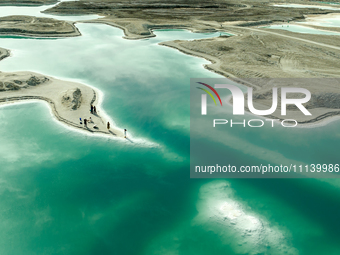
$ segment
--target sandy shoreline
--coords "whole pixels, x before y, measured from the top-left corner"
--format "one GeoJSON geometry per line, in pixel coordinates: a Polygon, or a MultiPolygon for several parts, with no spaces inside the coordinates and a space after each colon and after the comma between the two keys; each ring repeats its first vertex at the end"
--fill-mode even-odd
{"type": "Polygon", "coordinates": [[[0,105],[3,105],[17,102],[41,100],[47,102],[55,118],[59,121],[69,126],[82,131],[120,138],[124,137],[123,129],[117,128],[107,116],[100,114],[103,112],[99,97],[100,92],[98,90],[86,85],[79,83],[61,80],[48,76],[43,76],[39,74],[31,72],[17,72],[13,73],[0,73],[1,80],[0,89],[0,105]],[[97,113],[91,114],[90,109],[91,104],[97,107],[97,113]],[[94,122],[84,125],[84,118],[88,119],[91,117],[94,122]],[[110,120],[110,130],[108,130],[106,124],[110,120]],[[31,84],[33,80],[37,84],[31,84]],[[82,119],[81,125],[79,117],[82,119]],[[8,89],[4,91],[4,87],[8,89]]]}

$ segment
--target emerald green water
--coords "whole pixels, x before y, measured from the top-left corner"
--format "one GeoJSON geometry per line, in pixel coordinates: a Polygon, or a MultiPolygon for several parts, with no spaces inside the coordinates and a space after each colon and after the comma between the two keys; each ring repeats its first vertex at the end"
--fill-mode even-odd
{"type": "MultiPolygon", "coordinates": [[[[220,180],[189,179],[189,86],[191,77],[221,77],[202,68],[207,61],[182,54],[175,50],[157,45],[158,42],[174,39],[190,39],[214,36],[218,34],[193,34],[186,31],[156,31],[157,38],[136,41],[124,40],[119,29],[99,24],[77,24],[83,36],[64,39],[38,39],[4,37],[0,38],[0,47],[12,49],[12,56],[0,62],[0,71],[33,71],[66,79],[75,79],[100,89],[105,94],[103,107],[119,127],[126,128],[139,140],[133,143],[83,135],[54,121],[45,102],[12,105],[0,108],[0,221],[0,254],[12,255],[51,254],[89,255],[104,254],[315,254],[338,254],[340,250],[339,240],[340,184],[338,180],[308,180],[304,179],[284,180],[260,180],[242,179],[220,180]],[[229,216],[235,217],[234,224],[230,224],[229,216]]],[[[281,163],[286,162],[320,163],[337,161],[340,139],[339,120],[323,127],[286,131],[282,129],[242,130],[236,129],[228,132],[229,144],[227,153],[231,161],[252,163],[260,161],[281,163]]],[[[207,135],[206,141],[217,145],[221,142],[207,135]]]]}

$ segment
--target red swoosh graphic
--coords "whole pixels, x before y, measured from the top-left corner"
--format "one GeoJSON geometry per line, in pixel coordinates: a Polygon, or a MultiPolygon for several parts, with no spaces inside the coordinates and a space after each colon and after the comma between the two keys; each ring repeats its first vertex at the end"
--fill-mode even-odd
{"type": "Polygon", "coordinates": [[[222,107],[222,102],[220,97],[216,90],[214,88],[207,84],[200,82],[196,82],[203,85],[207,87],[213,91],[215,93],[219,100],[222,107]]]}

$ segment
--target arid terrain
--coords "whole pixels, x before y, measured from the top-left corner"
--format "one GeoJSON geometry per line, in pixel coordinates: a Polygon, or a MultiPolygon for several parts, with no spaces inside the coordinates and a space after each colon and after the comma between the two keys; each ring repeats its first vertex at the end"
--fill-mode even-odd
{"type": "Polygon", "coordinates": [[[20,35],[40,37],[40,36],[47,37],[59,37],[78,36],[81,34],[76,27],[71,22],[63,21],[58,20],[50,18],[35,17],[27,16],[7,16],[0,18],[0,34],[11,35],[20,35]]]}
{"type": "MultiPolygon", "coordinates": [[[[300,20],[304,19],[304,15],[333,13],[337,11],[310,8],[285,8],[272,6],[276,2],[260,1],[224,1],[220,0],[200,1],[187,1],[183,0],[167,1],[156,1],[152,0],[142,1],[112,0],[106,0],[102,1],[96,0],[92,1],[84,0],[63,2],[45,11],[46,13],[57,14],[98,14],[104,17],[95,21],[123,28],[128,39],[135,39],[153,36],[152,29],[165,28],[185,28],[197,32],[215,31],[221,29],[221,25],[226,22],[235,22],[240,25],[247,26],[294,20],[300,20]]],[[[285,1],[295,3],[310,3],[306,1],[285,1]]]]}
{"type": "MultiPolygon", "coordinates": [[[[212,62],[206,68],[255,89],[255,102],[259,108],[270,107],[271,101],[270,92],[273,86],[297,86],[283,83],[275,84],[267,81],[274,78],[323,78],[304,84],[299,85],[310,90],[313,96],[311,101],[307,106],[313,113],[313,117],[295,116],[297,112],[295,108],[291,108],[291,116],[303,123],[308,123],[318,121],[327,117],[339,114],[340,88],[337,82],[326,78],[340,78],[340,50],[339,35],[322,35],[295,33],[283,30],[268,29],[260,27],[269,24],[293,24],[304,20],[308,17],[321,18],[326,15],[335,15],[340,14],[340,9],[317,9],[314,4],[330,6],[326,4],[307,1],[288,1],[284,3],[310,4],[312,8],[293,8],[279,7],[272,5],[283,3],[278,1],[224,1],[220,0],[202,1],[186,1],[182,0],[168,1],[157,1],[151,0],[143,1],[111,0],[81,0],[62,2],[44,11],[49,14],[68,15],[99,14],[102,18],[81,22],[102,23],[124,29],[125,39],[141,39],[155,36],[152,30],[164,28],[181,28],[190,30],[194,32],[214,32],[218,31],[232,34],[208,39],[185,41],[178,40],[160,43],[162,45],[174,48],[188,54],[204,58],[212,62]],[[251,80],[253,78],[262,78],[262,82],[251,80]]],[[[80,34],[75,25],[67,22],[44,18],[37,18],[26,16],[12,16],[0,18],[0,34],[16,34],[48,36],[75,36],[80,34]]],[[[339,27],[322,27],[305,23],[304,26],[328,31],[339,32],[339,27]]],[[[8,55],[8,51],[1,51],[0,59],[8,55]]],[[[279,118],[279,113],[274,113],[272,118],[279,118]]]]}

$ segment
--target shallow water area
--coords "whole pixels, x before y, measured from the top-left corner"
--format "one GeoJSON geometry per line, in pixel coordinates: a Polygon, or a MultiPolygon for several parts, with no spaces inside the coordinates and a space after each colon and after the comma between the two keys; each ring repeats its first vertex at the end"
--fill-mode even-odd
{"type": "MultiPolygon", "coordinates": [[[[336,13],[331,13],[329,14],[325,14],[317,16],[313,15],[312,16],[314,17],[309,17],[307,16],[305,21],[301,22],[302,23],[319,26],[340,27],[340,14],[336,13]]],[[[332,5],[333,6],[317,5],[312,5],[290,4],[276,4],[272,6],[280,7],[299,8],[315,8],[329,10],[339,10],[340,12],[340,8],[339,3],[325,2],[319,2],[319,3],[332,5]]],[[[324,34],[313,30],[305,30],[301,28],[295,28],[297,32],[305,33],[320,34],[324,34]]],[[[284,27],[288,27],[286,25],[285,23],[284,27]]]]}
{"type": "MultiPolygon", "coordinates": [[[[336,213],[329,213],[339,211],[340,185],[339,180],[217,180],[189,178],[189,159],[190,123],[189,94],[190,77],[222,77],[203,68],[209,61],[183,54],[173,49],[158,45],[159,42],[178,39],[187,40],[219,36],[219,33],[199,34],[183,30],[155,31],[156,37],[143,40],[125,40],[120,29],[101,24],[76,24],[83,36],[63,39],[37,39],[25,37],[0,37],[0,46],[12,50],[12,56],[0,61],[0,71],[33,71],[63,79],[80,81],[103,91],[103,108],[119,127],[125,128],[135,136],[160,146],[146,146],[86,135],[65,127],[52,120],[50,111],[45,103],[15,104],[0,108],[0,131],[3,135],[0,139],[0,229],[0,254],[65,254],[69,255],[116,254],[248,254],[254,253],[291,254],[336,254],[340,249],[338,241],[340,224],[336,213]]],[[[258,164],[313,163],[332,162],[338,160],[338,146],[340,141],[339,120],[324,127],[305,129],[266,128],[262,129],[241,128],[221,130],[221,137],[212,137],[201,130],[203,142],[209,148],[223,145],[227,162],[233,164],[258,164]]],[[[224,117],[231,118],[231,110],[224,117]]],[[[246,120],[254,117],[246,114],[246,120]]]]}

